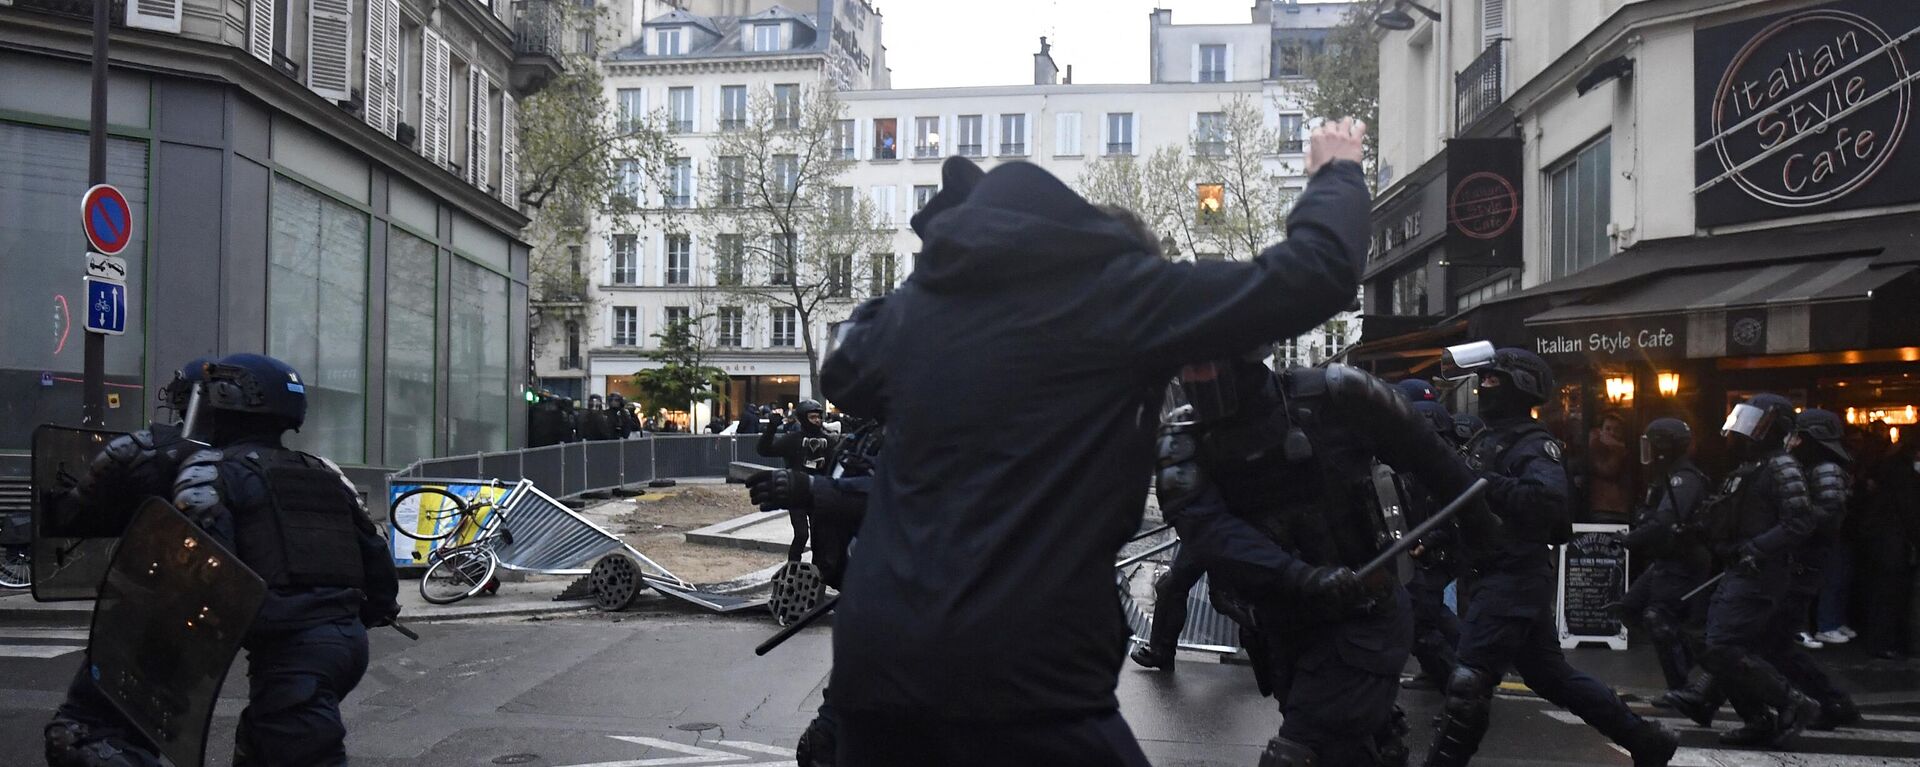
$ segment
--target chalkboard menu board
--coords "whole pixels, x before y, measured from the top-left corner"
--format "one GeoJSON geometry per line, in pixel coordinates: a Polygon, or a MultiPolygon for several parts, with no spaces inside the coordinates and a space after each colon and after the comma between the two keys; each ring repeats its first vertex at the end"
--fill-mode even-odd
{"type": "Polygon", "coordinates": [[[1610,615],[1606,606],[1624,599],[1628,584],[1628,552],[1616,543],[1615,534],[1627,532],[1627,525],[1597,524],[1575,524],[1572,538],[1567,545],[1559,546],[1558,627],[1561,647],[1569,649],[1586,642],[1605,643],[1615,650],[1626,650],[1627,630],[1621,622],[1610,615]]]}

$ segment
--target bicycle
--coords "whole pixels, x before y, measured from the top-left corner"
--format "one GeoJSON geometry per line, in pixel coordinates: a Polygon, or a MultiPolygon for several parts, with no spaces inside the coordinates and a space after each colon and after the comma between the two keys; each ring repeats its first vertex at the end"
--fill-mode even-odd
{"type": "Polygon", "coordinates": [[[451,604],[484,591],[498,591],[498,582],[494,577],[499,565],[495,546],[511,544],[512,538],[505,525],[503,503],[497,504],[487,497],[501,485],[493,479],[475,493],[472,503],[440,486],[423,486],[407,492],[395,499],[390,509],[390,524],[402,535],[416,541],[438,542],[450,539],[465,542],[435,548],[427,554],[428,566],[420,581],[419,589],[423,599],[432,604],[451,604]],[[403,511],[410,511],[413,517],[411,526],[403,520],[403,511]]]}
{"type": "Polygon", "coordinates": [[[0,545],[0,588],[17,589],[25,589],[30,587],[32,582],[32,557],[30,544],[0,545]]]}

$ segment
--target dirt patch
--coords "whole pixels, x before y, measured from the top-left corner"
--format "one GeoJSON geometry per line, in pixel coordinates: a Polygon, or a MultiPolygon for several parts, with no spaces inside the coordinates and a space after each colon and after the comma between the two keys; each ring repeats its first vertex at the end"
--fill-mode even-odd
{"type": "Polygon", "coordinates": [[[611,530],[624,538],[630,545],[683,578],[696,583],[714,583],[730,580],[784,562],[784,554],[686,542],[684,533],[758,511],[749,501],[743,485],[684,484],[669,488],[649,488],[644,496],[605,503],[591,509],[587,514],[604,519],[611,530]]]}

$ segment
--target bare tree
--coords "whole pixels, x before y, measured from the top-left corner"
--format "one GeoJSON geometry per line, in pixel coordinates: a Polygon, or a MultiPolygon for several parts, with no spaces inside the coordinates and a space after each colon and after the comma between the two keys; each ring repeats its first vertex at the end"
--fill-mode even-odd
{"type": "Polygon", "coordinates": [[[777,314],[790,313],[792,341],[806,353],[816,399],[820,356],[816,329],[845,316],[876,268],[891,269],[891,264],[876,264],[872,254],[889,246],[892,209],[881,210],[874,200],[839,182],[853,166],[851,124],[830,88],[777,87],[750,95],[745,119],[726,126],[711,146],[714,159],[703,172],[703,188],[712,191],[688,220],[718,245],[711,267],[714,286],[742,304],[765,305],[777,314]]]}

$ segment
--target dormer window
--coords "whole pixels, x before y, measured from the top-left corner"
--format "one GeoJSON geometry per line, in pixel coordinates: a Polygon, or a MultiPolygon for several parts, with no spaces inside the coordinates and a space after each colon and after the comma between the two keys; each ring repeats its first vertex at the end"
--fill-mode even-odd
{"type": "Polygon", "coordinates": [[[751,50],[757,52],[765,52],[778,51],[783,49],[781,42],[783,24],[777,23],[752,24],[751,50]]]}
{"type": "Polygon", "coordinates": [[[682,29],[678,27],[659,28],[656,33],[656,54],[664,56],[680,55],[684,53],[682,29]]]}

